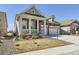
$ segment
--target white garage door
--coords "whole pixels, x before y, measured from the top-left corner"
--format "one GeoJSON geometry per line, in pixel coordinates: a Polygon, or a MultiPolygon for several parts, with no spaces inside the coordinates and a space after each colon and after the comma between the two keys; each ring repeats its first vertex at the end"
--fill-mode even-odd
{"type": "Polygon", "coordinates": [[[59,28],[58,27],[50,26],[49,29],[49,35],[55,35],[59,34],[59,28]]]}

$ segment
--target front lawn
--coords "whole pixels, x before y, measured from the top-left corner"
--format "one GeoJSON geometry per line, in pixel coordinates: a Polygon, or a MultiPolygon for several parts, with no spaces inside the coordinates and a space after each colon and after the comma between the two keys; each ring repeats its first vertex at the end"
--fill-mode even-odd
{"type": "Polygon", "coordinates": [[[40,39],[33,39],[29,40],[17,41],[15,42],[14,47],[15,51],[14,49],[14,54],[27,52],[30,51],[38,50],[42,49],[51,48],[57,47],[65,45],[69,44],[68,43],[63,41],[54,39],[46,38],[42,38],[40,39]]]}

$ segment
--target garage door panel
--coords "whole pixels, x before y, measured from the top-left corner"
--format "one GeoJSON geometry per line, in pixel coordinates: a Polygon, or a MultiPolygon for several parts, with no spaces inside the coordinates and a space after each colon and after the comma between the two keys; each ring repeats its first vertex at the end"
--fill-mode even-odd
{"type": "Polygon", "coordinates": [[[49,28],[49,33],[50,35],[54,35],[59,34],[59,29],[55,27],[51,27],[53,28],[49,28]]]}

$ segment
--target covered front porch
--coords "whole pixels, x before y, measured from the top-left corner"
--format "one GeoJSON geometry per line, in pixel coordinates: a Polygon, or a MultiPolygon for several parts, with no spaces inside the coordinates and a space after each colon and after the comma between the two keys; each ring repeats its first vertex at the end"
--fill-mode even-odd
{"type": "Polygon", "coordinates": [[[25,32],[25,33],[30,35],[34,33],[38,33],[41,34],[46,35],[46,20],[44,19],[45,20],[31,18],[21,18],[20,20],[20,24],[21,23],[19,27],[20,27],[19,34],[21,34],[21,32],[25,32]]]}

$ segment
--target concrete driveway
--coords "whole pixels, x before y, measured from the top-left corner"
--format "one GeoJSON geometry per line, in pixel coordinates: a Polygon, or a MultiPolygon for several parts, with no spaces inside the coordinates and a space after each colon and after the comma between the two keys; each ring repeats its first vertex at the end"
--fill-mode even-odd
{"type": "MultiPolygon", "coordinates": [[[[72,45],[79,46],[79,36],[71,35],[59,35],[58,38],[59,40],[63,40],[68,42],[75,43],[72,45]]],[[[74,48],[75,50],[70,52],[62,53],[60,54],[63,55],[79,55],[79,49],[77,51],[76,48],[74,48]]],[[[56,38],[57,40],[57,37],[50,37],[52,38],[56,38]]],[[[78,48],[79,48],[79,47],[76,47],[78,48]]],[[[71,50],[72,50],[72,49],[71,48],[71,50]]]]}
{"type": "MultiPolygon", "coordinates": [[[[79,36],[73,35],[60,35],[59,34],[58,39],[63,40],[69,42],[76,44],[78,44],[79,46],[79,36]]],[[[57,37],[50,37],[52,38],[56,38],[57,40],[57,37]]]]}

